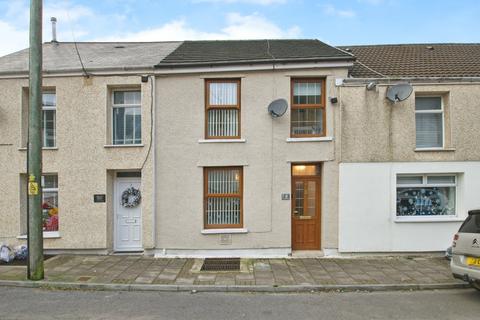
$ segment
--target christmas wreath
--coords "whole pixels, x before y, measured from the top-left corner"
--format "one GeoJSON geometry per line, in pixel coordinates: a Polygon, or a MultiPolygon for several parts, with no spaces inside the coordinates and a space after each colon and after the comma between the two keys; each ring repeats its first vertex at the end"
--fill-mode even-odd
{"type": "Polygon", "coordinates": [[[121,198],[121,203],[123,207],[128,208],[133,208],[139,205],[141,200],[141,194],[140,190],[133,187],[130,187],[123,192],[121,198]]]}

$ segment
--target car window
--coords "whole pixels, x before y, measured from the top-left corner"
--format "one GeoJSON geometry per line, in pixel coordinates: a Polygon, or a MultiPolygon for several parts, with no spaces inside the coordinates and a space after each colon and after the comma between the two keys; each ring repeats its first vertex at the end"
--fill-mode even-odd
{"type": "Polygon", "coordinates": [[[462,233],[480,233],[480,214],[475,214],[467,217],[467,218],[464,222],[460,228],[459,232],[462,233]]]}

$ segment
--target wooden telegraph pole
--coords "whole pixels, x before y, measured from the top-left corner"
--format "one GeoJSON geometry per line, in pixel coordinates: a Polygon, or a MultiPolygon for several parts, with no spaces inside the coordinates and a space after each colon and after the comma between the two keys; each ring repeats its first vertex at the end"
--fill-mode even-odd
{"type": "Polygon", "coordinates": [[[30,43],[29,58],[29,101],[28,124],[28,153],[27,160],[28,182],[28,268],[28,279],[33,280],[40,280],[44,278],[43,243],[42,208],[41,182],[42,168],[42,130],[41,126],[42,92],[42,10],[43,0],[31,0],[30,5],[30,34],[29,39],[30,43]]]}

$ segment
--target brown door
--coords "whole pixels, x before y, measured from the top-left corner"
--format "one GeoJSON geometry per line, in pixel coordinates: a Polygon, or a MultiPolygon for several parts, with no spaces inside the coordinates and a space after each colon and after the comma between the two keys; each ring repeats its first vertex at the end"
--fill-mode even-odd
{"type": "MultiPolygon", "coordinates": [[[[296,172],[302,174],[295,168],[291,171],[294,175],[292,178],[292,250],[320,250],[320,176],[313,176],[295,175],[296,172]]],[[[299,165],[300,169],[306,165],[299,165]]]]}

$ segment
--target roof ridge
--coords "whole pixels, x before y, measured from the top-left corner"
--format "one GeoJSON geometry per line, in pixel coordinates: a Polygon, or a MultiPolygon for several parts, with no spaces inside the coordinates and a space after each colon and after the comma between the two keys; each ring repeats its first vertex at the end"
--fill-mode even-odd
{"type": "Polygon", "coordinates": [[[340,45],[335,47],[342,48],[368,47],[397,46],[431,46],[435,45],[437,46],[442,45],[440,46],[457,45],[467,45],[465,46],[474,45],[480,45],[480,43],[457,43],[451,42],[453,43],[409,43],[389,44],[375,44],[355,45],[340,45]]]}

